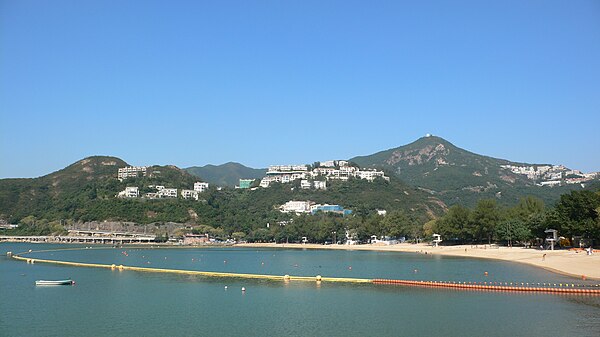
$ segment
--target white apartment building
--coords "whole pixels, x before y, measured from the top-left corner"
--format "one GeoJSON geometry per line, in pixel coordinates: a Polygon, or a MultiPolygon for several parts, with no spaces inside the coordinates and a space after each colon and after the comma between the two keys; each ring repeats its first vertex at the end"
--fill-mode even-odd
{"type": "Polygon", "coordinates": [[[559,186],[561,185],[561,181],[559,180],[555,180],[557,181],[544,181],[539,184],[541,186],[559,186]]]}
{"type": "Polygon", "coordinates": [[[194,189],[195,190],[191,190],[183,189],[182,188],[181,195],[184,199],[192,199],[199,200],[199,194],[200,192],[194,189]]]}
{"type": "Polygon", "coordinates": [[[325,190],[327,189],[326,185],[326,181],[314,181],[313,184],[315,189],[320,190],[318,189],[325,190]]]}
{"type": "Polygon", "coordinates": [[[297,213],[306,213],[310,212],[310,208],[313,203],[314,205],[314,202],[308,201],[289,201],[284,204],[285,205],[280,206],[280,211],[284,213],[288,213],[292,212],[297,213]]]}
{"type": "MultiPolygon", "coordinates": [[[[309,178],[316,178],[320,176],[324,176],[328,179],[332,179],[347,180],[351,177],[355,177],[372,181],[377,177],[381,177],[389,181],[389,178],[385,176],[383,171],[372,170],[362,171],[357,167],[349,166],[347,161],[329,161],[324,164],[329,165],[337,163],[339,170],[334,167],[319,167],[308,172],[308,165],[282,165],[270,166],[265,177],[260,181],[260,186],[264,188],[269,187],[271,182],[288,183],[299,179],[306,180],[309,178]]],[[[315,185],[315,189],[326,189],[325,182],[320,182],[315,185]]],[[[310,188],[309,183],[302,181],[301,188],[306,189],[310,188]]]]}
{"type": "Polygon", "coordinates": [[[139,191],[138,187],[126,187],[125,190],[122,191],[118,193],[117,197],[124,198],[135,198],[139,197],[139,191]]]}
{"type": "Polygon", "coordinates": [[[383,171],[369,170],[367,171],[359,171],[357,172],[357,176],[361,179],[365,179],[369,181],[374,181],[377,177],[381,177],[389,181],[389,178],[385,176],[384,172],[383,171]]]}
{"type": "Polygon", "coordinates": [[[335,162],[334,160],[330,160],[328,161],[320,162],[320,166],[323,167],[335,167],[335,162]]]}
{"type": "Polygon", "coordinates": [[[312,185],[310,181],[306,180],[301,180],[301,185],[299,186],[303,189],[310,189],[312,185]]]}
{"type": "Polygon", "coordinates": [[[169,188],[163,188],[159,190],[158,190],[157,194],[159,198],[177,198],[177,189],[169,188]]]}
{"type": "Polygon", "coordinates": [[[201,193],[205,191],[209,188],[209,183],[203,182],[196,182],[194,185],[194,191],[201,193]]]}
{"type": "Polygon", "coordinates": [[[127,166],[129,167],[119,168],[118,171],[118,180],[121,181],[131,177],[137,177],[140,173],[144,176],[146,176],[147,170],[147,166],[127,166]]]}

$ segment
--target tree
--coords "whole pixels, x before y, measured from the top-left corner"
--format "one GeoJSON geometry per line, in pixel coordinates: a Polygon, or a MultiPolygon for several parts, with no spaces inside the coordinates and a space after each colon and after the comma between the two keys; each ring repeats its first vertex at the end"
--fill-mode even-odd
{"type": "Polygon", "coordinates": [[[522,242],[527,240],[531,238],[531,230],[527,227],[525,223],[519,219],[508,219],[499,223],[496,227],[496,238],[503,241],[506,241],[509,246],[512,246],[513,242],[522,242]]]}
{"type": "Polygon", "coordinates": [[[388,213],[381,222],[382,228],[382,234],[394,237],[408,236],[412,233],[410,220],[404,211],[399,210],[388,213]]]}
{"type": "Polygon", "coordinates": [[[600,239],[600,229],[598,225],[598,214],[596,210],[600,205],[600,195],[597,191],[596,193],[586,190],[581,191],[573,191],[568,194],[563,194],[556,206],[556,215],[563,225],[561,227],[562,235],[570,237],[580,235],[589,238],[596,239],[600,239]]]}
{"type": "Polygon", "coordinates": [[[486,238],[488,239],[488,243],[491,243],[497,225],[500,220],[500,211],[495,200],[496,199],[484,199],[478,201],[476,206],[472,213],[472,221],[476,230],[476,238],[480,241],[486,238]]]}
{"type": "Polygon", "coordinates": [[[454,205],[449,209],[447,214],[440,219],[436,221],[437,228],[442,236],[458,241],[473,241],[474,237],[474,230],[471,224],[471,211],[467,208],[460,205],[454,205]]]}

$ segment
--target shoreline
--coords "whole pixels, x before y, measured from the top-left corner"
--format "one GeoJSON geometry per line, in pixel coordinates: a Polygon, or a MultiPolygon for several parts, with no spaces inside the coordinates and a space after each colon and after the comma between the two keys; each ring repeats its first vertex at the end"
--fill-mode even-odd
{"type": "MultiPolygon", "coordinates": [[[[383,251],[388,252],[426,254],[495,260],[525,264],[531,266],[544,269],[559,274],[581,279],[600,280],[600,253],[595,253],[590,256],[584,251],[562,250],[539,250],[531,248],[517,247],[507,247],[491,245],[464,245],[435,247],[424,243],[418,244],[404,243],[393,245],[374,245],[370,244],[354,245],[330,245],[286,243],[247,243],[220,245],[192,245],[188,246],[168,244],[146,243],[128,243],[121,246],[134,246],[148,248],[188,248],[231,247],[254,248],[341,250],[383,251]]],[[[91,243],[40,242],[28,242],[36,244],[87,245],[91,243]]],[[[90,244],[94,246],[106,246],[106,244],[90,244]]],[[[23,242],[5,240],[4,242],[23,242]]]]}
{"type": "Polygon", "coordinates": [[[590,256],[584,251],[562,250],[539,250],[531,248],[517,247],[504,247],[485,245],[474,245],[442,246],[436,247],[426,244],[417,244],[403,243],[395,245],[373,245],[369,244],[359,245],[335,245],[301,244],[289,243],[285,244],[265,243],[245,243],[235,245],[235,247],[262,248],[311,249],[352,250],[381,251],[389,252],[412,253],[431,254],[435,255],[474,258],[496,260],[519,263],[544,269],[556,273],[582,279],[595,280],[600,280],[600,254],[596,253],[590,256]]]}

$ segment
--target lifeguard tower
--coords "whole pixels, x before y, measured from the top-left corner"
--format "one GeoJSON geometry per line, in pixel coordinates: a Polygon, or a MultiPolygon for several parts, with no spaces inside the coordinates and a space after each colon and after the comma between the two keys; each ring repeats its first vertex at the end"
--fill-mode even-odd
{"type": "Polygon", "coordinates": [[[554,250],[554,246],[555,244],[558,240],[558,234],[557,236],[558,231],[554,229],[548,229],[544,231],[547,235],[547,238],[544,240],[550,245],[550,249],[553,250],[554,250]]]}
{"type": "Polygon", "coordinates": [[[433,239],[432,241],[435,247],[438,247],[439,243],[443,241],[440,234],[433,234],[433,239]]]}

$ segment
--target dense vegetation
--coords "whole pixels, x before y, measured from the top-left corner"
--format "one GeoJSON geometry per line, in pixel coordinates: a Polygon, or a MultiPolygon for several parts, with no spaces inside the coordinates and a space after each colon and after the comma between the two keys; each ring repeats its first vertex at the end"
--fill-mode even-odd
{"type": "Polygon", "coordinates": [[[567,246],[573,245],[572,238],[583,238],[585,242],[591,242],[600,243],[600,191],[573,191],[561,196],[555,207],[546,208],[541,200],[533,197],[522,198],[518,205],[508,208],[499,206],[494,199],[481,199],[473,209],[458,205],[452,206],[444,216],[425,225],[424,230],[425,235],[430,235],[435,232],[441,234],[448,242],[463,243],[501,242],[508,244],[518,243],[522,244],[532,242],[533,238],[546,238],[545,230],[550,229],[558,230],[559,235],[565,238],[561,243],[567,246]]]}
{"type": "Polygon", "coordinates": [[[383,217],[377,215],[376,209],[401,212],[416,226],[443,214],[445,205],[425,192],[410,187],[395,178],[388,182],[380,178],[373,182],[356,179],[345,181],[329,181],[327,190],[301,189],[298,181],[287,184],[273,184],[268,189],[240,190],[228,188],[218,189],[214,186],[199,196],[201,200],[167,199],[154,200],[141,198],[131,199],[115,198],[116,194],[127,186],[137,186],[142,194],[154,191],[149,185],[163,185],[167,187],[191,189],[197,178],[180,169],[170,166],[155,166],[148,169],[148,176],[132,178],[120,183],[116,178],[117,165],[103,165],[108,159],[104,157],[92,157],[45,177],[33,179],[0,180],[0,218],[21,225],[19,229],[10,232],[14,234],[46,234],[61,231],[61,223],[97,221],[129,221],[141,224],[172,222],[178,222],[194,228],[208,228],[209,232],[224,237],[234,235],[252,240],[286,239],[296,241],[306,236],[312,241],[323,241],[334,232],[344,233],[344,228],[353,229],[360,238],[368,238],[371,234],[383,235],[386,231],[378,228],[378,224],[383,221],[383,217]],[[278,207],[289,200],[309,200],[318,203],[339,204],[345,208],[353,210],[353,216],[344,217],[336,214],[298,215],[280,213],[278,207]],[[97,166],[108,171],[96,176],[97,166]],[[62,177],[61,183],[55,185],[56,177],[62,177]]]}
{"type": "MultiPolygon", "coordinates": [[[[305,237],[312,242],[322,242],[342,239],[347,232],[357,239],[365,241],[372,235],[398,237],[405,237],[410,240],[429,239],[433,233],[442,234],[445,243],[481,243],[485,242],[522,243],[545,237],[544,229],[557,229],[560,235],[570,240],[575,237],[600,240],[600,194],[589,190],[573,191],[562,195],[554,207],[546,207],[541,199],[530,196],[522,198],[516,205],[507,206],[496,198],[479,199],[473,207],[457,204],[448,209],[434,194],[407,185],[393,176],[389,182],[381,179],[370,182],[358,179],[346,181],[329,181],[327,190],[301,189],[298,181],[287,184],[273,183],[270,188],[247,189],[241,190],[229,188],[218,189],[214,186],[200,195],[200,200],[170,199],[116,199],[116,194],[127,186],[138,186],[141,193],[152,192],[151,185],[191,189],[198,178],[173,166],[152,166],[146,175],[120,182],[116,178],[117,168],[127,164],[116,157],[90,157],[48,176],[32,179],[0,179],[0,219],[20,224],[20,228],[4,232],[13,234],[38,235],[64,232],[65,225],[75,222],[104,221],[127,221],[142,224],[176,222],[197,233],[207,233],[223,239],[230,237],[252,241],[283,241],[296,242],[305,237]],[[354,211],[351,216],[326,213],[296,215],[281,213],[277,207],[291,200],[308,200],[323,204],[337,204],[354,211]],[[378,208],[387,210],[387,216],[377,215],[378,208]]],[[[526,191],[514,189],[515,196],[526,191]]]]}

